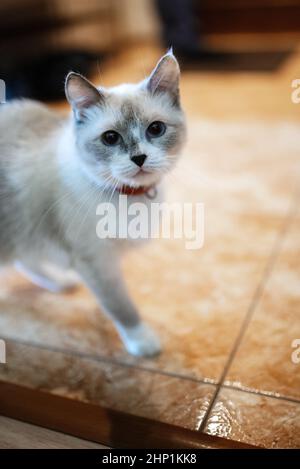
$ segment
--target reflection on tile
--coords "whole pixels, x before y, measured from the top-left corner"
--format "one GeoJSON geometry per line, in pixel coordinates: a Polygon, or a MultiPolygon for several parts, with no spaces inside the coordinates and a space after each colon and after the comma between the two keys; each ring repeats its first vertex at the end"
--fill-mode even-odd
{"type": "Polygon", "coordinates": [[[0,367],[0,379],[35,389],[46,390],[50,392],[70,398],[99,405],[105,407],[135,415],[149,418],[153,420],[172,424],[195,430],[199,428],[214,391],[214,386],[161,375],[151,372],[137,370],[133,368],[114,365],[93,360],[77,358],[70,355],[44,350],[38,348],[7,342],[7,364],[0,367]]]}
{"type": "Polygon", "coordinates": [[[207,425],[205,430],[208,434],[267,448],[300,448],[300,403],[289,402],[279,399],[252,394],[245,392],[223,388],[208,420],[207,425]]]}
{"type": "Polygon", "coordinates": [[[226,379],[227,383],[246,388],[252,388],[272,394],[280,395],[300,399],[300,364],[293,363],[292,354],[295,350],[292,346],[293,341],[300,338],[300,319],[299,315],[300,303],[300,219],[295,219],[286,236],[278,259],[267,284],[262,300],[257,309],[243,340],[239,350],[226,379]]]}
{"type": "Polygon", "coordinates": [[[292,182],[297,171],[298,157],[298,126],[290,124],[220,123],[193,120],[190,124],[189,145],[177,170],[168,180],[168,197],[170,201],[205,202],[205,243],[202,249],[193,251],[185,249],[184,242],[176,240],[161,240],[150,244],[128,255],[124,264],[130,290],[143,315],[160,332],[164,348],[163,354],[156,360],[136,360],[126,354],[111,323],[101,315],[91,294],[81,287],[71,294],[53,295],[34,287],[19,277],[7,274],[0,287],[0,330],[2,334],[46,344],[75,349],[149,367],[209,380],[218,380],[261,275],[275,238],[289,204],[292,182]]]}

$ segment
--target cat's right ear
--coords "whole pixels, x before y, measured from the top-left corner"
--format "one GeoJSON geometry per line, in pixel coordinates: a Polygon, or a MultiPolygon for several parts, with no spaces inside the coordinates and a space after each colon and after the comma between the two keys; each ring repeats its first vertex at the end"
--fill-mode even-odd
{"type": "Polygon", "coordinates": [[[180,70],[178,62],[173,53],[172,48],[159,60],[159,61],[155,68],[152,72],[150,76],[146,81],[147,85],[147,88],[150,92],[153,95],[157,93],[168,93],[171,97],[175,105],[179,105],[179,86],[180,70]]]}
{"type": "Polygon", "coordinates": [[[79,74],[74,72],[70,72],[66,77],[65,88],[65,92],[67,99],[71,106],[73,110],[75,117],[77,121],[82,121],[86,117],[86,113],[87,109],[104,101],[104,95],[91,83],[86,78],[79,74]]]}

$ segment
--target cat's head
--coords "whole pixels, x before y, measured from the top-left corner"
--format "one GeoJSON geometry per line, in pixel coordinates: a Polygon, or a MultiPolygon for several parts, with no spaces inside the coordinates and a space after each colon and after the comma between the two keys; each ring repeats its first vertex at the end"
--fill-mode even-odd
{"type": "Polygon", "coordinates": [[[172,52],[168,52],[160,60],[148,78],[137,84],[126,84],[107,89],[103,88],[97,88],[82,76],[72,72],[66,78],[66,96],[73,109],[75,138],[79,156],[89,177],[101,185],[114,186],[129,185],[133,187],[153,185],[159,181],[175,164],[185,139],[185,121],[183,112],[180,107],[179,90],[179,82],[180,72],[178,63],[172,52]]]}

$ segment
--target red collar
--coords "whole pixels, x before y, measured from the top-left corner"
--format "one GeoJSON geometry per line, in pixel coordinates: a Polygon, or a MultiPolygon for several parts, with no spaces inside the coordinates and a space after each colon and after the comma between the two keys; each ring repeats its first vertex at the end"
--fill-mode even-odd
{"type": "Polygon", "coordinates": [[[123,185],[117,189],[120,194],[133,196],[136,195],[148,194],[149,192],[156,191],[155,186],[144,186],[134,187],[126,185],[123,185]]]}

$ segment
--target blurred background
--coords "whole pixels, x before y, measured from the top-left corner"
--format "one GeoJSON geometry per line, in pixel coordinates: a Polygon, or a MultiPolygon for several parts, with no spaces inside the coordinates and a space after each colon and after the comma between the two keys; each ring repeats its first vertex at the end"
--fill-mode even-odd
{"type": "Polygon", "coordinates": [[[196,71],[199,79],[209,72],[215,72],[213,77],[228,76],[231,72],[235,77],[237,73],[249,74],[275,72],[285,65],[296,48],[300,35],[300,0],[101,0],[2,0],[0,4],[1,25],[0,34],[0,78],[5,80],[7,87],[7,99],[24,96],[50,101],[63,98],[63,84],[66,73],[71,69],[106,82],[106,75],[113,82],[138,78],[147,73],[161,52],[172,45],[184,71],[196,71]]]}

